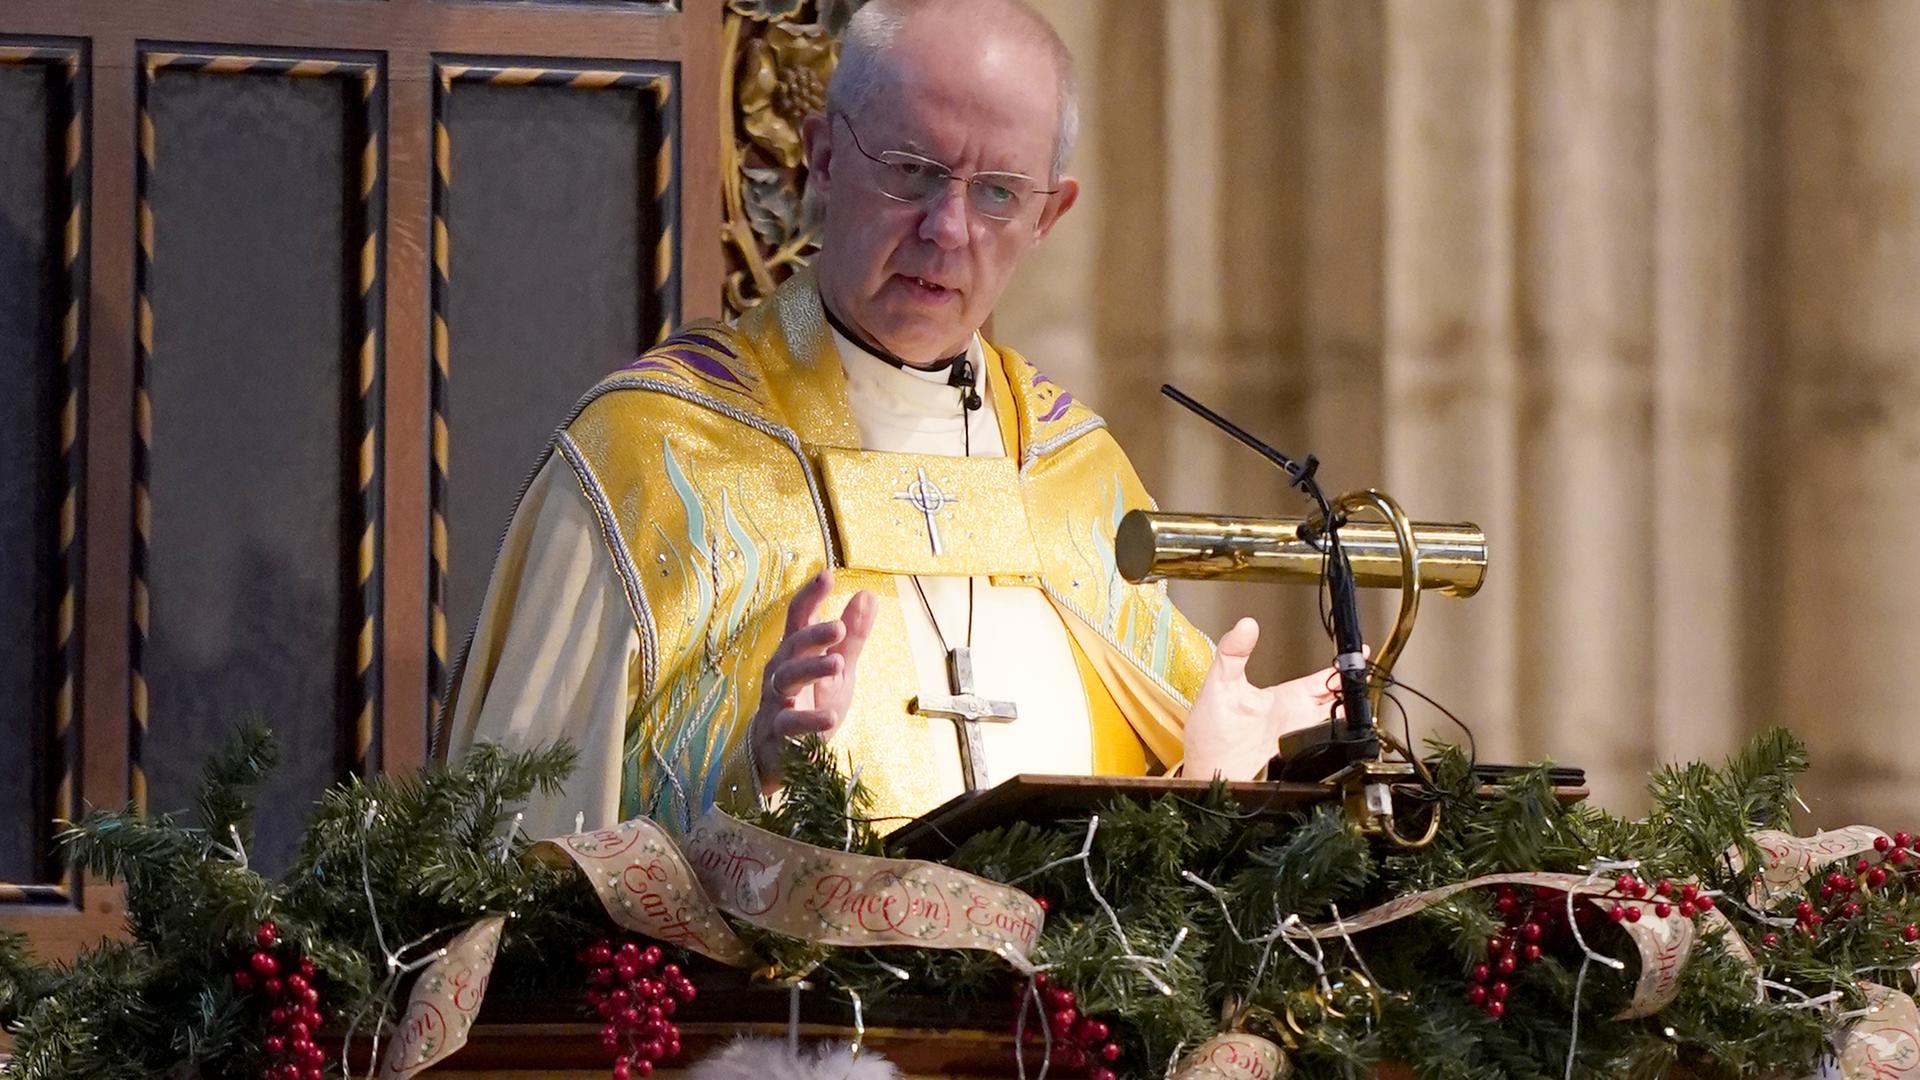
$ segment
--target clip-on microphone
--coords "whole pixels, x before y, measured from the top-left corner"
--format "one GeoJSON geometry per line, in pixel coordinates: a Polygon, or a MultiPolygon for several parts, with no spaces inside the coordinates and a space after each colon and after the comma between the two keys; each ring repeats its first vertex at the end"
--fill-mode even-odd
{"type": "Polygon", "coordinates": [[[965,389],[964,406],[969,411],[976,411],[982,407],[983,402],[977,388],[978,373],[970,359],[963,355],[953,362],[949,369],[948,382],[950,386],[965,389]]]}

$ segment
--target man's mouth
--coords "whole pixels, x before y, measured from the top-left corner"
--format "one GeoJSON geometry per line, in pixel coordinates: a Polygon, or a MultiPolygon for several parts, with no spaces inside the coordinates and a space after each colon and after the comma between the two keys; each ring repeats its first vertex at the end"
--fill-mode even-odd
{"type": "Polygon", "coordinates": [[[920,276],[903,274],[899,276],[903,281],[930,296],[943,294],[954,291],[940,283],[920,276]]]}

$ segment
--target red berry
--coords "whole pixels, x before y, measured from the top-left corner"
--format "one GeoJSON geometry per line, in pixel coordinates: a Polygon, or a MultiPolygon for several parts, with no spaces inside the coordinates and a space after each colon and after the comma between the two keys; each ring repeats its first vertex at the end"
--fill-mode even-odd
{"type": "Polygon", "coordinates": [[[1505,1003],[1497,1000],[1489,1002],[1486,1006],[1486,1011],[1490,1018],[1497,1021],[1504,1017],[1505,1007],[1505,1003]]]}
{"type": "Polygon", "coordinates": [[[1479,985],[1473,985],[1468,988],[1467,999],[1470,1004],[1477,1006],[1483,1005],[1488,997],[1486,987],[1479,985]]]}
{"type": "Polygon", "coordinates": [[[1094,1066],[1088,1070],[1088,1080],[1115,1080],[1115,1075],[1114,1071],[1103,1066],[1094,1066]]]}
{"type": "Polygon", "coordinates": [[[303,996],[309,985],[307,979],[296,973],[287,976],[283,984],[289,994],[296,997],[303,996]]]}
{"type": "Polygon", "coordinates": [[[1669,917],[1672,913],[1672,909],[1671,905],[1665,902],[1659,902],[1654,907],[1655,916],[1663,919],[1669,917]]]}
{"type": "Polygon", "coordinates": [[[1542,936],[1543,930],[1540,924],[1536,922],[1528,922],[1521,927],[1521,937],[1528,942],[1537,942],[1542,936]]]}
{"type": "Polygon", "coordinates": [[[255,984],[252,973],[246,970],[240,970],[233,973],[232,980],[235,988],[243,992],[251,990],[255,984]]]}
{"type": "Polygon", "coordinates": [[[1529,944],[1524,947],[1523,954],[1524,959],[1529,963],[1538,961],[1542,955],[1540,946],[1533,944],[1529,944]]]}
{"type": "Polygon", "coordinates": [[[250,958],[250,966],[255,973],[262,976],[271,976],[277,973],[279,966],[274,956],[264,951],[255,951],[250,958]]]}
{"type": "Polygon", "coordinates": [[[677,964],[667,964],[660,972],[662,978],[667,981],[672,981],[681,978],[683,973],[677,964]]]}
{"type": "Polygon", "coordinates": [[[1485,983],[1490,977],[1490,967],[1486,964],[1477,964],[1471,969],[1470,976],[1472,981],[1476,983],[1485,983]]]}
{"type": "Polygon", "coordinates": [[[1633,922],[1637,923],[1641,917],[1641,909],[1636,906],[1631,906],[1626,908],[1625,913],[1625,919],[1629,922],[1633,922]]]}
{"type": "Polygon", "coordinates": [[[1684,901],[1694,901],[1700,894],[1700,890],[1695,884],[1685,884],[1680,891],[1680,898],[1684,901]]]}
{"type": "Polygon", "coordinates": [[[1662,896],[1666,896],[1670,895],[1672,888],[1671,882],[1666,879],[1660,879],[1655,886],[1655,892],[1662,896]]]}
{"type": "Polygon", "coordinates": [[[286,1039],[279,1035],[269,1035],[264,1041],[264,1046],[267,1052],[272,1055],[280,1055],[286,1047],[286,1039]]]}
{"type": "Polygon", "coordinates": [[[1512,954],[1508,954],[1501,957],[1496,965],[1501,974],[1512,974],[1517,968],[1517,958],[1512,954]]]}
{"type": "Polygon", "coordinates": [[[261,949],[267,949],[273,947],[278,941],[278,928],[272,921],[264,921],[258,926],[255,936],[255,941],[261,949]]]}
{"type": "Polygon", "coordinates": [[[1701,893],[1694,899],[1694,903],[1697,909],[1704,912],[1713,910],[1716,902],[1714,898],[1711,894],[1701,893]]]}
{"type": "Polygon", "coordinates": [[[1866,883],[1869,888],[1881,888],[1887,881],[1887,872],[1879,867],[1874,867],[1866,874],[1866,883]]]}
{"type": "Polygon", "coordinates": [[[634,1076],[644,1079],[652,1075],[654,1071],[654,1063],[645,1059],[642,1059],[634,1063],[633,1070],[634,1076]]]}
{"type": "Polygon", "coordinates": [[[1779,940],[1778,935],[1773,932],[1766,932],[1762,938],[1762,944],[1766,947],[1773,947],[1777,945],[1779,940]]]}
{"type": "Polygon", "coordinates": [[[1032,898],[1037,907],[1041,910],[1043,914],[1050,913],[1051,905],[1049,900],[1043,896],[1034,896],[1032,898]]]}
{"type": "Polygon", "coordinates": [[[1631,896],[1634,891],[1636,883],[1634,877],[1630,874],[1623,874],[1616,880],[1616,888],[1618,892],[1631,896]]]}
{"type": "Polygon", "coordinates": [[[1913,839],[1910,834],[1904,831],[1894,833],[1892,845],[1896,848],[1905,848],[1910,846],[1913,839]]]}
{"type": "Polygon", "coordinates": [[[1694,904],[1689,901],[1682,901],[1678,908],[1678,913],[1681,917],[1690,918],[1694,916],[1696,909],[1694,904]]]}
{"type": "Polygon", "coordinates": [[[1920,941],[1920,925],[1910,924],[1906,925],[1902,931],[1902,935],[1905,941],[1910,943],[1920,941]]]}
{"type": "Polygon", "coordinates": [[[1608,909],[1608,916],[1611,921],[1618,923],[1625,919],[1627,909],[1621,905],[1616,903],[1608,909]]]}
{"type": "Polygon", "coordinates": [[[1796,907],[1796,917],[1803,922],[1813,917],[1816,913],[1814,906],[1810,902],[1802,901],[1796,907]]]}
{"type": "Polygon", "coordinates": [[[1907,849],[1903,848],[1896,848],[1888,857],[1888,861],[1897,866],[1901,866],[1907,861],[1908,853],[1907,849]]]}
{"type": "Polygon", "coordinates": [[[631,1073],[631,1067],[627,1059],[621,1058],[614,1062],[612,1072],[613,1080],[629,1080],[631,1073]]]}
{"type": "Polygon", "coordinates": [[[325,1076],[324,1069],[315,1064],[307,1067],[302,1074],[302,1080],[324,1080],[325,1076]]]}
{"type": "Polygon", "coordinates": [[[1873,843],[1874,851],[1884,854],[1890,851],[1893,846],[1892,838],[1883,835],[1876,838],[1873,843]]]}
{"type": "Polygon", "coordinates": [[[262,985],[263,993],[269,998],[279,998],[284,990],[284,983],[277,977],[270,977],[263,980],[262,985]]]}
{"type": "Polygon", "coordinates": [[[286,1024],[289,1018],[289,1010],[284,1007],[274,1007],[269,1014],[269,1023],[277,1027],[286,1024]]]}
{"type": "Polygon", "coordinates": [[[1071,992],[1060,988],[1047,989],[1043,995],[1043,1000],[1048,1011],[1057,1011],[1071,1006],[1075,1002],[1071,992]]]}
{"type": "Polygon", "coordinates": [[[1503,981],[1495,981],[1489,989],[1489,995],[1493,1001],[1504,1001],[1509,995],[1510,989],[1509,984],[1503,981]]]}
{"type": "Polygon", "coordinates": [[[650,968],[657,967],[661,962],[663,958],[662,950],[656,945],[650,945],[641,952],[640,959],[643,966],[650,968]]]}
{"type": "Polygon", "coordinates": [[[1490,955],[1498,956],[1505,950],[1507,943],[1505,939],[1497,935],[1489,938],[1487,944],[1487,950],[1490,955]]]}
{"type": "Polygon", "coordinates": [[[1050,1017],[1050,1025],[1057,1036],[1062,1036],[1071,1029],[1078,1016],[1077,1011],[1072,1008],[1065,1008],[1052,1013],[1050,1017]]]}
{"type": "Polygon", "coordinates": [[[1865,873],[1871,864],[1869,860],[1864,857],[1856,858],[1854,865],[1855,873],[1865,873]]]}
{"type": "Polygon", "coordinates": [[[1121,1057],[1122,1049],[1120,1045],[1114,1042],[1110,1042],[1101,1047],[1099,1055],[1103,1061],[1110,1063],[1116,1062],[1121,1057]]]}

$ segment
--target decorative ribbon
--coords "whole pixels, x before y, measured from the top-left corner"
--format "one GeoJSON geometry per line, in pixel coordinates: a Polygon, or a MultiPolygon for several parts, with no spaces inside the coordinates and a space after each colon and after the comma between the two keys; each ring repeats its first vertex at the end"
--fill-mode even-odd
{"type": "Polygon", "coordinates": [[[411,990],[409,1003],[381,1065],[380,1076],[389,1080],[405,1080],[446,1058],[465,1045],[485,992],[506,920],[505,916],[489,916],[475,923],[451,941],[440,957],[422,971],[411,990]]]}
{"type": "MultiPolygon", "coordinates": [[[[1818,832],[1810,837],[1799,837],[1777,830],[1758,830],[1750,836],[1763,858],[1747,899],[1750,906],[1764,909],[1781,897],[1798,893],[1816,867],[1874,852],[1875,842],[1887,834],[1868,826],[1857,825],[1835,830],[1818,832]]],[[[1745,859],[1737,846],[1728,850],[1728,858],[1736,874],[1745,869],[1745,859]]]]}
{"type": "Polygon", "coordinates": [[[1210,1039],[1182,1061],[1171,1080],[1284,1080],[1291,1072],[1290,1062],[1280,1047],[1265,1039],[1248,1033],[1229,1032],[1210,1039]]]}
{"type": "MultiPolygon", "coordinates": [[[[715,810],[703,817],[681,846],[654,821],[639,818],[605,829],[539,841],[528,854],[549,864],[578,866],[617,925],[736,967],[753,967],[755,955],[728,925],[722,911],[751,925],[817,943],[852,947],[906,946],[992,951],[1023,972],[1033,970],[1029,956],[1044,922],[1044,913],[1026,893],[939,864],[834,851],[765,832],[715,810]]],[[[380,1073],[385,1080],[406,1080],[462,1048],[479,1009],[506,920],[491,915],[464,931],[419,975],[380,1073]]]]}
{"type": "MultiPolygon", "coordinates": [[[[1642,912],[1638,920],[1617,923],[1635,943],[1641,960],[1640,976],[1630,1003],[1615,1019],[1633,1019],[1655,1015],[1677,996],[1680,974],[1689,958],[1697,935],[1691,919],[1675,915],[1662,919],[1654,914],[1655,901],[1614,897],[1612,902],[1642,912]]],[[[1503,884],[1541,886],[1581,896],[1597,906],[1612,889],[1612,882],[1594,881],[1582,875],[1536,872],[1488,875],[1399,898],[1340,922],[1290,932],[1290,936],[1324,940],[1372,929],[1425,910],[1467,890],[1503,884]]]]}

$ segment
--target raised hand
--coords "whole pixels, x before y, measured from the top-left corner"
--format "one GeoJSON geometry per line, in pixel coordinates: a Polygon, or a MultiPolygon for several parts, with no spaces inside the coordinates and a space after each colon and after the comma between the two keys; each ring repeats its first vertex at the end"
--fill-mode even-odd
{"type": "Polygon", "coordinates": [[[1278,740],[1286,734],[1325,721],[1338,695],[1338,680],[1332,667],[1270,687],[1254,686],[1246,677],[1246,665],[1259,637],[1258,623],[1243,617],[1218,643],[1214,660],[1191,707],[1184,729],[1185,751],[1183,774],[1190,777],[1244,780],[1255,778],[1278,750],[1278,740]]]}
{"type": "Polygon", "coordinates": [[[781,760],[787,741],[809,734],[828,736],[844,721],[852,702],[857,661],[873,628],[877,602],[873,594],[864,590],[852,596],[838,620],[814,621],[818,608],[834,584],[830,567],[807,582],[789,602],[783,638],[763,670],[760,702],[747,732],[763,795],[774,793],[782,785],[781,760]]]}

